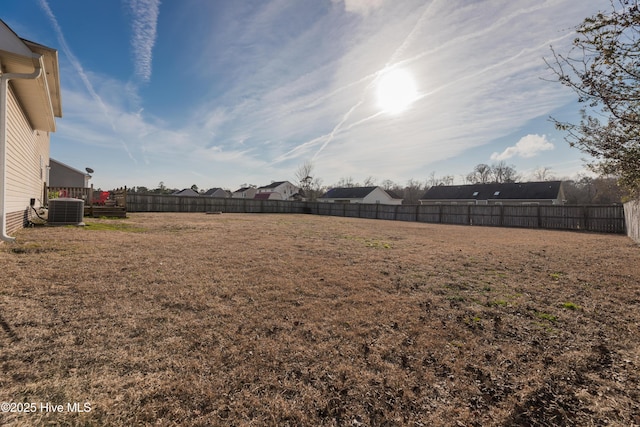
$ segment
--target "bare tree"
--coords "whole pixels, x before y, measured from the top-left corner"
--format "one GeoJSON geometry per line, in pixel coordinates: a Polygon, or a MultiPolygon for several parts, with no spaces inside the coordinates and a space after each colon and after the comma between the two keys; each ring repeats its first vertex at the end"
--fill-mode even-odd
{"type": "Polygon", "coordinates": [[[384,180],[383,180],[380,186],[385,190],[390,190],[398,185],[392,181],[393,180],[387,179],[384,180]]]}
{"type": "Polygon", "coordinates": [[[352,187],[358,187],[359,185],[358,183],[354,182],[353,178],[349,176],[350,177],[344,177],[340,178],[338,182],[333,186],[337,188],[352,187]]]}
{"type": "Polygon", "coordinates": [[[419,204],[419,200],[423,195],[426,190],[425,186],[419,181],[414,179],[409,179],[402,193],[403,197],[403,204],[419,204]]]}
{"type": "Polygon", "coordinates": [[[506,183],[515,182],[520,178],[516,171],[514,167],[507,165],[505,161],[501,161],[491,166],[493,182],[500,183],[506,183]]]}
{"type": "Polygon", "coordinates": [[[295,173],[295,176],[298,181],[306,199],[312,201],[314,201],[320,196],[322,184],[322,179],[313,176],[315,173],[315,165],[310,161],[306,161],[301,165],[299,166],[295,173]]]}
{"type": "Polygon", "coordinates": [[[577,27],[572,50],[565,55],[559,54],[552,47],[553,61],[546,61],[548,66],[556,75],[557,81],[573,90],[584,107],[580,111],[581,119],[579,124],[566,123],[553,119],[557,128],[567,132],[566,141],[599,161],[591,166],[592,170],[619,177],[621,184],[632,192],[640,193],[640,76],[638,62],[640,54],[640,6],[638,0],[611,0],[611,13],[600,12],[586,19],[577,27]]]}
{"type": "Polygon", "coordinates": [[[473,184],[484,184],[490,182],[492,174],[492,168],[488,164],[480,163],[474,167],[474,170],[468,175],[466,180],[473,184]]]}
{"type": "Polygon", "coordinates": [[[619,185],[617,178],[613,177],[602,176],[594,178],[587,176],[579,176],[574,180],[566,180],[563,184],[565,197],[568,204],[604,204],[621,203],[622,200],[626,193],[624,187],[619,185]]]}
{"type": "Polygon", "coordinates": [[[454,179],[453,175],[446,175],[441,177],[437,177],[435,172],[432,172],[427,180],[427,187],[447,185],[452,185],[454,181],[454,179]]]}
{"type": "Polygon", "coordinates": [[[295,176],[299,183],[302,188],[309,185],[313,178],[314,166],[313,162],[309,161],[305,161],[302,165],[299,166],[295,173],[295,176]]]}
{"type": "Polygon", "coordinates": [[[370,176],[368,176],[365,180],[363,184],[364,187],[367,187],[376,186],[376,180],[374,177],[370,176]]]}
{"type": "Polygon", "coordinates": [[[551,168],[547,167],[539,167],[535,170],[534,174],[534,178],[538,181],[547,181],[554,180],[555,178],[553,174],[551,172],[551,168]]]}

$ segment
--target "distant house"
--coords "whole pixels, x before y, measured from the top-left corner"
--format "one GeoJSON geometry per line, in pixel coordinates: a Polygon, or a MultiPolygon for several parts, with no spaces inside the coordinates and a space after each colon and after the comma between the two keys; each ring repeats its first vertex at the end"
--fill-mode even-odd
{"type": "Polygon", "coordinates": [[[563,204],[564,196],[562,181],[546,181],[542,182],[506,183],[497,183],[431,187],[420,200],[421,204],[446,204],[450,203],[457,204],[532,204],[559,205],[563,204]]]}
{"type": "Polygon", "coordinates": [[[224,198],[228,198],[229,196],[228,192],[225,190],[221,188],[211,188],[201,195],[207,197],[224,198]]]}
{"type": "Polygon", "coordinates": [[[62,117],[62,110],[59,68],[57,50],[21,38],[0,19],[0,172],[0,209],[1,239],[7,241],[14,241],[7,234],[27,225],[31,210],[31,201],[44,203],[45,199],[44,188],[47,183],[47,169],[49,165],[50,149],[50,133],[56,131],[56,118],[62,117]]]}
{"type": "Polygon", "coordinates": [[[52,158],[49,158],[49,187],[72,187],[89,188],[89,180],[92,176],[87,173],[74,168],[52,158]]]}
{"type": "Polygon", "coordinates": [[[171,195],[176,196],[191,196],[191,197],[195,196],[199,196],[201,195],[197,192],[189,188],[185,189],[173,192],[171,195]]]}
{"type": "Polygon", "coordinates": [[[272,200],[295,200],[299,197],[300,191],[299,187],[296,186],[287,181],[281,181],[277,182],[274,182],[269,185],[257,188],[253,199],[272,200]]]}
{"type": "Polygon", "coordinates": [[[397,205],[401,205],[403,199],[391,192],[375,186],[367,187],[353,187],[335,188],[330,190],[317,200],[322,202],[337,203],[353,203],[374,204],[397,205]]]}
{"type": "Polygon", "coordinates": [[[234,198],[240,198],[253,199],[256,193],[256,188],[254,187],[243,187],[233,192],[231,197],[234,198]]]}

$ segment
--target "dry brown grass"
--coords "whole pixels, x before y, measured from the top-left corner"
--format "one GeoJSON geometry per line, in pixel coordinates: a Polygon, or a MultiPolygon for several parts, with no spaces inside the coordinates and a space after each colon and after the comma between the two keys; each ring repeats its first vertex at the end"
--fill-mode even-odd
{"type": "Polygon", "coordinates": [[[298,215],[131,214],[128,220],[90,220],[87,228],[35,228],[18,232],[18,245],[0,244],[0,366],[0,401],[48,403],[90,402],[90,413],[0,413],[1,425],[256,425],[347,426],[635,425],[640,425],[640,248],[622,236],[496,228],[464,227],[298,215]]]}

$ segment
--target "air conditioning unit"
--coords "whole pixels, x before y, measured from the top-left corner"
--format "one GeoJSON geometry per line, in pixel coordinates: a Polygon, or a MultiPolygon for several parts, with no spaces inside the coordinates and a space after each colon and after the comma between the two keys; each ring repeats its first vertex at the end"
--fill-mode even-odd
{"type": "Polygon", "coordinates": [[[52,225],[84,225],[83,221],[84,213],[84,201],[80,199],[70,198],[58,198],[56,199],[49,200],[48,205],[48,223],[52,225]]]}

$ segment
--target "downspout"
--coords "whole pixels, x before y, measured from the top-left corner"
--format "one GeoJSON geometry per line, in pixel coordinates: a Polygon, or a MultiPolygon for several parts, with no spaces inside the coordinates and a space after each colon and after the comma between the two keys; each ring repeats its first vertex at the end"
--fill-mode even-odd
{"type": "Polygon", "coordinates": [[[37,58],[38,62],[35,66],[34,72],[29,74],[13,73],[2,73],[0,68],[0,218],[0,240],[8,242],[15,242],[15,237],[7,236],[6,188],[7,172],[7,161],[6,157],[7,153],[8,138],[7,133],[7,116],[8,94],[8,81],[14,79],[37,79],[41,75],[43,66],[42,61],[42,55],[38,55],[33,58],[37,58]]]}

